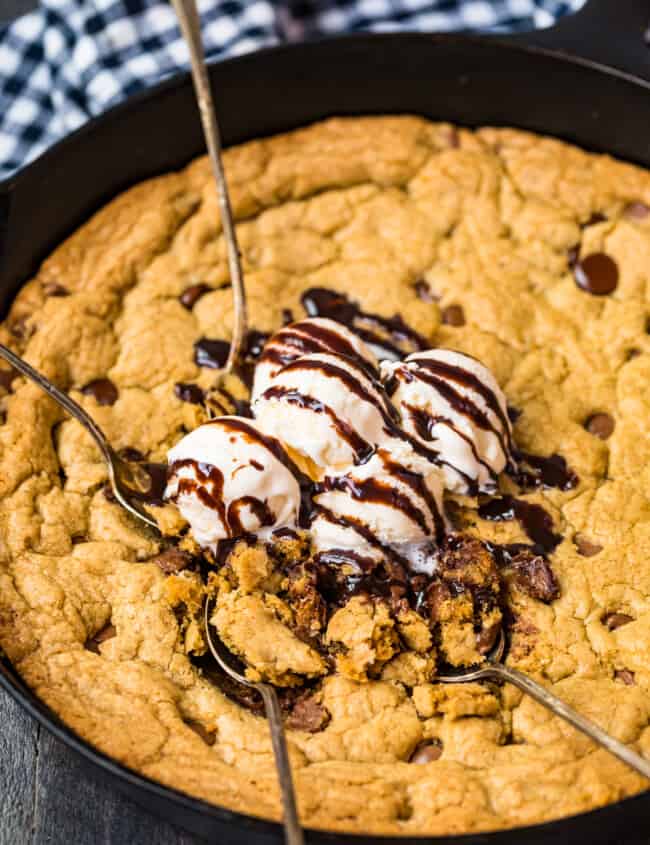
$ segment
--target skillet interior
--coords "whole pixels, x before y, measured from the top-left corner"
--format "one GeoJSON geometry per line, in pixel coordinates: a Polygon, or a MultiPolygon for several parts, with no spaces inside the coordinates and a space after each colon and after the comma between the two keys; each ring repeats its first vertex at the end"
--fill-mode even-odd
{"type": "MultiPolygon", "coordinates": [[[[399,35],[354,37],[267,51],[214,66],[211,74],[220,98],[227,144],[292,128],[332,114],[411,112],[468,125],[507,124],[559,136],[593,150],[607,151],[650,167],[650,138],[647,132],[648,85],[586,64],[562,59],[545,52],[468,37],[399,35]]],[[[183,75],[127,103],[79,131],[0,189],[0,255],[3,273],[0,294],[3,309],[43,256],[101,203],[134,182],[181,165],[201,151],[200,134],[188,78],[183,75]],[[172,133],[178,124],[188,128],[181,135],[172,133]]],[[[177,823],[222,842],[273,842],[282,839],[277,826],[205,805],[132,774],[75,738],[6,669],[0,682],[47,727],[102,768],[130,796],[177,823]]],[[[579,835],[592,842],[614,840],[622,829],[639,827],[648,810],[649,796],[640,796],[585,815],[529,829],[479,836],[434,840],[438,842],[539,842],[579,835]]],[[[364,838],[311,834],[310,842],[372,841],[364,838]]],[[[414,839],[383,839],[387,842],[406,843],[414,839]]]]}

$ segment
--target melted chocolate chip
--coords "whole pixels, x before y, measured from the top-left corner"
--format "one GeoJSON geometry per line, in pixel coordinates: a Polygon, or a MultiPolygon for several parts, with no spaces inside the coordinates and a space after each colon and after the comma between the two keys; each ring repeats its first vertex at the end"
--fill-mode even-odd
{"type": "Polygon", "coordinates": [[[511,405],[507,405],[507,414],[510,422],[514,424],[518,421],[522,414],[521,410],[511,405]]]}
{"type": "Polygon", "coordinates": [[[179,299],[181,303],[186,309],[191,310],[198,300],[207,293],[212,290],[209,286],[203,283],[199,283],[190,286],[185,289],[180,296],[179,299]]]}
{"type": "Polygon", "coordinates": [[[177,383],[174,387],[174,393],[176,397],[185,402],[199,405],[203,403],[205,396],[204,392],[198,385],[190,383],[177,383]]]}
{"type": "Polygon", "coordinates": [[[495,498],[481,505],[478,510],[479,516],[489,521],[505,521],[515,519],[519,522],[530,539],[546,553],[552,552],[562,540],[562,536],[553,532],[553,522],[551,517],[541,506],[508,496],[504,496],[499,498],[495,498]]]}
{"type": "Polygon", "coordinates": [[[430,741],[421,743],[416,747],[408,762],[421,765],[436,761],[440,758],[443,752],[443,745],[440,739],[434,739],[430,741]]]}
{"type": "Polygon", "coordinates": [[[119,457],[126,461],[131,462],[140,462],[144,461],[144,457],[143,453],[136,449],[132,447],[126,447],[118,451],[119,457]]]}
{"type": "Polygon", "coordinates": [[[640,356],[642,353],[640,349],[636,348],[632,348],[626,351],[626,361],[629,361],[640,356]]]}
{"type": "Polygon", "coordinates": [[[10,369],[0,369],[0,387],[4,388],[8,393],[11,389],[11,386],[13,382],[19,375],[17,371],[12,368],[10,369]]]}
{"type": "Polygon", "coordinates": [[[568,465],[563,457],[557,454],[546,457],[524,452],[518,452],[516,456],[519,465],[515,468],[508,468],[508,473],[519,486],[525,489],[535,489],[541,487],[548,489],[554,488],[566,491],[575,488],[579,481],[578,477],[568,465]]]}
{"type": "Polygon", "coordinates": [[[442,310],[441,317],[443,324],[458,327],[465,325],[465,315],[462,306],[457,304],[453,304],[446,307],[442,310]]]}
{"type": "Polygon", "coordinates": [[[620,670],[615,670],[614,674],[614,678],[623,682],[625,685],[630,686],[635,685],[635,673],[628,669],[625,668],[620,670]]]}
{"type": "Polygon", "coordinates": [[[230,349],[230,345],[227,341],[215,339],[202,338],[194,343],[194,361],[199,367],[211,369],[222,369],[226,363],[230,349]]]}
{"type": "Polygon", "coordinates": [[[323,730],[329,722],[331,717],[330,714],[324,706],[318,702],[315,696],[311,695],[307,695],[300,698],[296,701],[285,723],[289,729],[314,733],[323,730]]]}
{"type": "Polygon", "coordinates": [[[570,268],[574,268],[578,260],[580,252],[580,244],[570,247],[567,251],[567,261],[570,268]]]}
{"type": "Polygon", "coordinates": [[[262,354],[265,345],[269,339],[270,335],[266,333],[253,329],[248,331],[244,351],[245,356],[257,360],[262,354]]]}
{"type": "Polygon", "coordinates": [[[156,564],[164,574],[174,574],[182,571],[186,569],[192,564],[193,558],[189,553],[177,548],[169,548],[154,558],[149,562],[156,564]]]}
{"type": "Polygon", "coordinates": [[[16,338],[20,340],[27,340],[32,335],[34,330],[33,327],[28,326],[28,316],[23,316],[23,317],[13,320],[8,327],[11,334],[16,338]]]}
{"type": "Polygon", "coordinates": [[[42,288],[44,295],[48,297],[65,297],[70,295],[70,292],[63,286],[59,284],[53,282],[49,282],[44,284],[42,288]]]}
{"type": "Polygon", "coordinates": [[[284,308],[281,313],[282,323],[284,327],[294,322],[294,317],[293,313],[290,309],[284,308]]]}
{"type": "Polygon", "coordinates": [[[639,201],[638,201],[627,204],[623,211],[623,217],[629,220],[641,220],[646,218],[650,212],[650,207],[644,203],[639,201]]]}
{"type": "Polygon", "coordinates": [[[479,654],[484,655],[489,653],[493,648],[500,630],[501,630],[501,622],[496,622],[482,629],[476,636],[476,644],[479,654]]]}
{"type": "Polygon", "coordinates": [[[617,264],[610,256],[604,253],[592,253],[576,263],[574,267],[574,277],[577,284],[582,290],[593,295],[600,296],[611,294],[616,288],[618,284],[619,273],[617,264]]]}
{"type": "Polygon", "coordinates": [[[116,630],[115,626],[109,623],[109,624],[99,631],[92,637],[87,640],[85,644],[86,649],[94,653],[99,654],[100,650],[99,646],[104,642],[116,636],[116,630]]]}
{"type": "Polygon", "coordinates": [[[216,741],[216,731],[210,731],[200,722],[192,720],[188,720],[184,723],[193,731],[209,746],[213,746],[216,741]]]}
{"type": "Polygon", "coordinates": [[[574,543],[579,554],[586,557],[591,557],[596,555],[604,548],[600,545],[592,542],[581,534],[576,534],[574,538],[574,543]]]}
{"type": "Polygon", "coordinates": [[[99,405],[106,406],[111,406],[117,401],[119,394],[118,390],[114,383],[106,378],[102,378],[91,381],[80,389],[82,394],[92,396],[99,405]]]}
{"type": "Polygon", "coordinates": [[[609,439],[615,428],[615,422],[612,416],[606,413],[596,413],[588,418],[585,423],[585,427],[588,432],[602,440],[609,439]]]}
{"type": "Polygon", "coordinates": [[[416,294],[420,300],[426,303],[432,303],[440,299],[432,291],[429,284],[425,280],[421,279],[416,281],[414,286],[415,288],[416,294]]]}
{"type": "Polygon", "coordinates": [[[618,612],[605,614],[601,621],[611,632],[621,627],[634,621],[634,618],[630,615],[618,612]]]}
{"type": "Polygon", "coordinates": [[[545,557],[528,552],[523,552],[512,559],[511,566],[515,582],[520,589],[532,597],[545,603],[549,603],[559,597],[560,593],[559,585],[549,564],[545,557]]]}
{"type": "Polygon", "coordinates": [[[586,228],[593,225],[606,221],[607,217],[603,214],[599,212],[595,212],[591,214],[588,220],[584,222],[581,226],[581,228],[586,228]]]}

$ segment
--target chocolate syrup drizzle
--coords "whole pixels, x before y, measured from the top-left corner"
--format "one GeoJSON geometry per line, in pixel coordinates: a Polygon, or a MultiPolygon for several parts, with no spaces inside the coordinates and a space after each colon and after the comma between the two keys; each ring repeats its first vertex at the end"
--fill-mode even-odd
{"type": "MultiPolygon", "coordinates": [[[[279,330],[269,345],[262,333],[250,338],[248,356],[290,370],[317,369],[328,377],[339,379],[354,396],[379,410],[387,434],[405,440],[415,451],[437,465],[449,465],[431,444],[434,425],[444,422],[468,442],[477,461],[494,475],[490,467],[480,457],[473,442],[448,420],[430,415],[421,409],[406,408],[418,437],[403,431],[399,413],[386,397],[394,394],[400,380],[420,378],[435,388],[458,414],[466,416],[475,426],[496,436],[505,455],[517,460],[507,468],[512,478],[521,488],[555,487],[568,491],[579,481],[560,455],[544,457],[514,452],[510,422],[493,391],[464,367],[424,357],[414,357],[415,373],[401,365],[385,387],[379,383],[377,370],[355,350],[349,340],[330,328],[302,321],[279,330]],[[302,359],[317,352],[345,357],[345,367],[330,361],[302,359]],[[463,388],[481,396],[488,412],[462,392],[463,388]]],[[[383,543],[367,524],[352,516],[338,515],[316,501],[320,493],[339,489],[354,498],[399,509],[427,535],[427,517],[416,501],[425,504],[433,516],[436,530],[431,549],[456,541],[453,535],[445,538],[446,524],[422,476],[405,468],[380,450],[385,471],[413,491],[413,499],[397,486],[376,478],[358,480],[349,475],[328,477],[315,485],[292,461],[279,441],[262,433],[242,419],[230,418],[218,421],[268,449],[297,479],[301,489],[300,528],[309,528],[316,516],[357,533],[366,546],[379,552],[379,558],[344,548],[319,552],[312,560],[320,593],[329,603],[340,604],[353,594],[363,593],[399,602],[406,600],[423,613],[427,606],[426,593],[436,577],[412,573],[410,563],[398,550],[383,543]]],[[[397,360],[428,349],[431,344],[398,316],[387,318],[365,312],[342,293],[314,287],[303,294],[302,303],[309,316],[326,317],[348,327],[382,357],[397,360]]],[[[517,554],[545,556],[551,553],[563,538],[553,531],[552,517],[540,506],[508,495],[481,504],[478,514],[483,518],[496,521],[517,519],[533,543],[508,546],[484,544],[502,567],[508,567],[517,554]]],[[[240,512],[246,507],[254,512],[262,526],[274,524],[267,504],[251,496],[231,504],[226,513],[223,497],[223,478],[216,468],[194,464],[201,486],[189,479],[179,479],[179,491],[191,491],[217,512],[233,537],[243,533],[240,512]]],[[[326,404],[295,389],[275,384],[262,394],[264,398],[277,398],[329,416],[338,434],[351,446],[357,466],[369,459],[376,451],[326,404]]],[[[477,482],[455,467],[451,468],[461,474],[471,494],[478,494],[477,482]]],[[[225,346],[218,345],[219,359],[228,354],[225,346]]],[[[286,530],[294,537],[293,529],[278,529],[278,537],[286,530]]],[[[220,549],[234,541],[224,541],[220,549]]]]}
{"type": "Polygon", "coordinates": [[[406,324],[400,315],[389,318],[366,312],[343,294],[324,288],[311,288],[305,292],[301,298],[301,302],[309,316],[327,317],[350,328],[363,340],[379,352],[378,357],[399,360],[411,352],[427,350],[431,344],[423,336],[406,324]]]}
{"type": "Polygon", "coordinates": [[[379,374],[375,367],[358,353],[353,344],[344,336],[326,326],[319,325],[306,321],[302,321],[288,326],[280,330],[273,336],[273,340],[266,346],[261,356],[260,361],[274,364],[282,368],[306,354],[327,353],[343,356],[354,360],[372,378],[378,378],[379,374]]]}

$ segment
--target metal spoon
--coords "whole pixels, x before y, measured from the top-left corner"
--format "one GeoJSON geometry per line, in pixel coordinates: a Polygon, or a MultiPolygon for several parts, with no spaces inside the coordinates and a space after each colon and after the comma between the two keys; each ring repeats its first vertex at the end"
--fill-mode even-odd
{"type": "MultiPolygon", "coordinates": [[[[157,521],[147,513],[142,504],[142,497],[150,487],[151,479],[144,469],[137,464],[125,460],[115,451],[98,425],[81,406],[20,357],[0,343],[0,356],[19,372],[36,384],[84,427],[91,435],[106,462],[111,489],[118,503],[140,520],[158,530],[157,521]]],[[[281,713],[276,691],[268,684],[251,682],[230,664],[234,657],[215,634],[209,622],[210,614],[210,602],[206,600],[204,611],[206,638],[211,652],[221,669],[237,682],[257,690],[262,696],[268,721],[282,796],[286,842],[290,845],[303,845],[304,840],[297,813],[294,788],[281,713]]]]}
{"type": "Polygon", "coordinates": [[[435,681],[452,684],[488,680],[509,682],[530,696],[549,710],[563,719],[614,755],[644,777],[650,779],[650,762],[605,731],[592,721],[579,713],[536,681],[514,668],[504,665],[502,661],[505,649],[505,636],[502,629],[498,640],[486,659],[486,663],[436,676],[435,681]]]}
{"type": "MultiPolygon", "coordinates": [[[[242,359],[247,333],[247,316],[246,297],[235,227],[222,157],[221,137],[206,64],[201,33],[201,24],[195,0],[172,0],[190,56],[192,77],[208,153],[216,184],[222,227],[226,243],[234,303],[234,320],[230,350],[221,378],[233,372],[242,359]]],[[[220,378],[217,374],[217,387],[220,378]]]]}
{"type": "Polygon", "coordinates": [[[77,402],[60,390],[45,377],[5,346],[0,343],[0,356],[16,370],[36,384],[52,398],[87,430],[97,445],[106,463],[111,490],[119,504],[136,517],[151,527],[158,529],[157,521],[145,510],[142,501],[144,496],[151,488],[151,476],[137,463],[125,460],[115,451],[98,425],[77,402]]]}
{"type": "Polygon", "coordinates": [[[281,789],[285,830],[285,840],[288,845],[304,845],[303,833],[298,819],[293,781],[286,740],[278,698],[275,688],[270,684],[250,681],[232,665],[233,656],[218,636],[213,635],[214,628],[210,623],[210,601],[206,600],[204,611],[204,619],[207,642],[212,655],[222,670],[234,680],[239,683],[256,690],[262,697],[270,730],[272,746],[281,789]]]}
{"type": "MultiPolygon", "coordinates": [[[[245,290],[234,221],[221,154],[222,150],[221,137],[206,65],[201,33],[201,24],[195,0],[172,0],[190,55],[192,77],[208,152],[216,184],[223,231],[226,242],[234,305],[234,321],[232,339],[228,357],[224,370],[218,375],[213,391],[215,405],[221,410],[218,393],[220,380],[237,369],[242,360],[247,333],[247,314],[245,290]]],[[[204,614],[206,637],[211,653],[223,671],[236,681],[257,690],[262,696],[269,725],[278,776],[281,788],[286,842],[290,845],[301,845],[304,841],[297,813],[293,781],[277,694],[271,685],[251,682],[231,666],[232,656],[220,639],[214,636],[209,621],[209,601],[205,602],[204,614]]],[[[208,395],[208,410],[212,398],[208,395]]]]}

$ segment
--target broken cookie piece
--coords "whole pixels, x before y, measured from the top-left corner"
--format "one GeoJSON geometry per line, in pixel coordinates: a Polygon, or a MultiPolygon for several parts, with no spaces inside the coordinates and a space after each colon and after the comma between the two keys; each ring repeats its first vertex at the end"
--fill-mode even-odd
{"type": "Polygon", "coordinates": [[[281,686],[293,686],[299,684],[306,678],[313,678],[325,674],[327,668],[321,656],[311,647],[299,639],[290,628],[291,612],[288,606],[278,598],[263,594],[246,594],[236,590],[220,594],[210,621],[215,627],[226,646],[245,663],[247,676],[254,681],[266,681],[281,686]]]}

